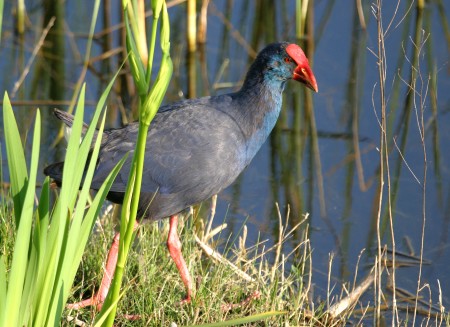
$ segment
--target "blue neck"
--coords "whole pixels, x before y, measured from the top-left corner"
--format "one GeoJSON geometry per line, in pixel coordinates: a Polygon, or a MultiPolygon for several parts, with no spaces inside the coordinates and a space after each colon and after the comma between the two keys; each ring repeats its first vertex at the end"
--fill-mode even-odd
{"type": "Polygon", "coordinates": [[[245,134],[246,144],[246,149],[241,159],[246,167],[259,150],[270,134],[274,127],[280,114],[282,103],[282,93],[286,82],[271,78],[267,74],[262,76],[257,76],[250,80],[246,80],[241,90],[236,94],[240,105],[240,120],[242,125],[242,129],[245,134]]]}

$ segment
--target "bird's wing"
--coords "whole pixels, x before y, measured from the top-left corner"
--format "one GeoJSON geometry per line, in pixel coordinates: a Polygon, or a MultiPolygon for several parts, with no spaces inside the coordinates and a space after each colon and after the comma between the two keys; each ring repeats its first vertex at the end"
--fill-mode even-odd
{"type": "MultiPolygon", "coordinates": [[[[194,191],[201,200],[219,191],[233,181],[243,168],[239,155],[240,147],[245,147],[242,134],[232,116],[228,115],[226,110],[221,109],[230,105],[231,99],[229,95],[217,97],[183,101],[174,105],[161,108],[151,125],[148,134],[141,192],[152,193],[171,194],[194,191]]],[[[125,192],[132,156],[137,136],[138,124],[131,124],[125,128],[113,130],[108,134],[106,142],[101,151],[98,164],[93,183],[93,188],[98,188],[117,162],[129,151],[129,157],[110,190],[116,192],[125,192]]]]}

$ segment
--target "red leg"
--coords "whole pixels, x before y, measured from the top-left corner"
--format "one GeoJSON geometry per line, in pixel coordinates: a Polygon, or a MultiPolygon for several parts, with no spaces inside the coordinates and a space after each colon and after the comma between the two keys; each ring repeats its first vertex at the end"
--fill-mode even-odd
{"type": "MultiPolygon", "coordinates": [[[[71,304],[67,304],[68,309],[78,309],[89,306],[96,306],[99,311],[101,310],[104,301],[110,288],[112,279],[114,275],[115,269],[117,264],[120,233],[117,233],[114,238],[108,254],[104,273],[99,290],[94,294],[92,298],[71,304]]],[[[138,222],[135,222],[134,231],[138,228],[139,224],[138,222]]]]}
{"type": "Polygon", "coordinates": [[[191,277],[184,259],[181,252],[181,244],[177,232],[177,227],[178,219],[177,215],[170,216],[170,225],[167,243],[168,250],[180,274],[182,280],[186,288],[187,293],[186,298],[182,300],[180,304],[191,303],[192,288],[191,277]]]}

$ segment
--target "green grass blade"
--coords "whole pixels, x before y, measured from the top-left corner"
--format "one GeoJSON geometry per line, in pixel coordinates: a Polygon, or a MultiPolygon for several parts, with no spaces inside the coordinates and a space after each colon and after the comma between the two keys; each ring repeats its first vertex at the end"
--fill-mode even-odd
{"type": "Polygon", "coordinates": [[[70,233],[71,219],[72,218],[68,216],[62,232],[62,241],[60,244],[59,255],[56,259],[55,268],[56,266],[56,273],[53,281],[51,285],[48,285],[48,288],[53,291],[48,293],[49,295],[48,300],[46,300],[47,305],[45,307],[45,312],[47,313],[44,326],[58,326],[58,321],[62,314],[57,315],[58,308],[62,306],[62,297],[63,287],[66,283],[65,280],[65,276],[61,274],[61,265],[66,261],[72,259],[66,255],[66,251],[68,244],[68,240],[70,233]]]}
{"type": "MultiPolygon", "coordinates": [[[[52,239],[53,243],[50,242],[50,247],[47,248],[51,251],[47,251],[46,255],[48,264],[45,265],[45,272],[42,277],[42,281],[40,289],[37,290],[37,294],[39,294],[40,300],[34,312],[34,321],[37,323],[35,324],[44,326],[46,317],[49,310],[48,304],[50,301],[50,297],[52,293],[54,282],[54,277],[56,273],[58,254],[59,256],[59,249],[56,245],[56,240],[58,235],[51,235],[55,233],[49,233],[49,237],[52,239]]],[[[53,230],[59,233],[59,229],[56,228],[53,230]]]]}
{"type": "Polygon", "coordinates": [[[22,209],[25,199],[26,185],[28,178],[26,163],[21,140],[17,125],[9,98],[5,91],[3,102],[3,115],[6,150],[10,177],[11,189],[11,193],[13,198],[16,223],[16,228],[18,228],[22,209]]]}
{"type": "Polygon", "coordinates": [[[44,325],[49,316],[50,312],[54,309],[49,307],[52,300],[59,292],[55,289],[59,285],[56,281],[60,260],[63,260],[62,252],[67,236],[71,215],[77,198],[78,190],[82,177],[85,163],[82,159],[79,154],[80,141],[82,136],[84,110],[85,86],[84,84],[79,95],[77,106],[77,110],[72,127],[71,133],[66,152],[66,159],[64,164],[62,184],[60,194],[55,207],[48,232],[48,238],[45,246],[47,252],[45,256],[43,266],[45,269],[37,291],[40,296],[40,300],[34,310],[34,323],[44,325]]]}
{"type": "MultiPolygon", "coordinates": [[[[17,233],[10,273],[9,274],[10,278],[6,298],[5,319],[1,325],[6,327],[5,323],[11,326],[16,326],[21,318],[20,313],[20,308],[22,293],[17,290],[23,290],[25,279],[25,273],[27,270],[27,262],[29,251],[30,235],[32,226],[32,222],[34,207],[34,199],[36,184],[37,171],[39,159],[41,119],[39,109],[36,115],[36,120],[34,128],[31,160],[30,169],[30,178],[27,184],[25,196],[21,213],[20,222],[17,229],[17,233]]],[[[16,130],[14,132],[18,133],[17,126],[15,122],[14,116],[10,117],[5,122],[5,130],[11,128],[16,130]]],[[[18,168],[16,167],[9,167],[10,171],[18,168]]]]}
{"type": "Polygon", "coordinates": [[[38,265],[37,250],[36,252],[35,244],[31,244],[31,252],[28,257],[27,262],[24,284],[22,292],[20,307],[19,312],[20,326],[27,326],[26,322],[30,319],[30,310],[27,309],[32,305],[36,280],[35,276],[37,275],[38,265]]]}
{"type": "Polygon", "coordinates": [[[45,257],[46,245],[46,241],[48,233],[49,218],[50,212],[50,186],[49,177],[46,177],[42,186],[41,194],[38,206],[38,218],[36,221],[36,226],[38,233],[38,240],[37,238],[38,246],[38,256],[40,264],[42,264],[45,257]]]}
{"type": "Polygon", "coordinates": [[[76,160],[79,156],[80,141],[82,136],[82,132],[85,100],[85,84],[83,84],[78,100],[74,121],[71,130],[71,136],[68,143],[66,153],[66,159],[64,162],[64,167],[60,197],[64,199],[67,195],[71,197],[68,203],[69,208],[73,208],[77,195],[73,190],[78,190],[82,178],[85,162],[82,160],[76,160]],[[67,194],[64,190],[68,190],[67,194]]]}
{"type": "MultiPolygon", "coordinates": [[[[160,68],[157,79],[148,95],[147,91],[150,87],[147,83],[152,72],[145,72],[143,63],[138,61],[137,48],[139,44],[135,45],[135,39],[142,40],[142,35],[137,35],[140,31],[131,30],[133,26],[129,26],[127,11],[129,2],[123,2],[124,14],[126,18],[127,38],[127,50],[134,80],[139,91],[140,100],[139,107],[139,126],[138,135],[128,180],[124,201],[122,208],[119,248],[117,265],[111,287],[105,300],[101,314],[103,314],[112,306],[113,308],[105,321],[104,325],[109,327],[113,325],[117,307],[115,304],[120,292],[121,283],[129,249],[133,238],[133,228],[136,218],[142,180],[142,175],[148,128],[161,103],[171,77],[173,68],[170,56],[170,41],[169,43],[170,29],[169,18],[165,1],[160,0],[156,1],[152,2],[154,8],[162,8],[162,18],[160,38],[161,48],[163,54],[160,68]]],[[[158,11],[152,23],[157,24],[158,11]]],[[[153,44],[156,40],[152,39],[149,44],[153,44]]]]}
{"type": "MultiPolygon", "coordinates": [[[[84,170],[85,164],[82,164],[83,170],[78,173],[74,181],[79,183],[73,184],[75,194],[79,193],[75,203],[76,208],[73,211],[73,215],[67,223],[65,227],[67,232],[63,234],[67,237],[62,238],[60,258],[56,275],[54,289],[52,296],[51,303],[58,300],[61,292],[60,288],[63,287],[62,294],[68,294],[71,284],[65,281],[68,267],[75,263],[71,260],[73,256],[74,247],[78,246],[77,241],[78,237],[79,227],[84,216],[84,212],[88,197],[91,182],[97,159],[101,138],[97,136],[96,145],[91,155],[87,175],[84,174],[84,170]],[[83,185],[81,191],[77,192],[79,185],[83,185]],[[75,189],[75,185],[78,187],[75,189]]],[[[91,150],[91,142],[94,134],[98,116],[97,110],[85,136],[77,152],[77,157],[73,158],[68,154],[64,160],[81,163],[85,163],[88,159],[89,154],[91,150]]],[[[104,123],[104,115],[103,121],[99,135],[101,136],[104,123]]],[[[50,304],[53,309],[56,309],[56,305],[50,304]]],[[[49,319],[55,314],[50,312],[49,319]]],[[[67,191],[62,188],[61,192],[67,191]]]]}
{"type": "Polygon", "coordinates": [[[111,304],[112,305],[108,306],[107,310],[101,312],[96,318],[95,324],[92,326],[97,327],[104,326],[104,324],[106,321],[106,320],[111,312],[118,303],[125,293],[125,289],[111,304]]]}
{"type": "MultiPolygon", "coordinates": [[[[122,158],[110,173],[101,187],[98,191],[86,215],[81,224],[79,243],[84,245],[84,242],[87,242],[89,234],[86,233],[91,230],[93,226],[95,219],[98,215],[101,208],[101,204],[105,201],[107,195],[116,177],[126,160],[128,156],[128,154],[122,158]]],[[[81,259],[83,252],[80,247],[76,247],[74,257],[81,259]]],[[[76,271],[73,266],[74,271],[72,272],[75,273],[76,271]]]]}
{"type": "Polygon", "coordinates": [[[262,313],[253,315],[241,318],[234,319],[226,321],[206,324],[190,326],[193,327],[217,327],[234,326],[242,324],[254,322],[263,320],[272,317],[280,315],[287,314],[287,311],[270,311],[262,313]]]}
{"type": "MultiPolygon", "coordinates": [[[[89,233],[92,229],[95,219],[98,215],[101,208],[101,205],[104,201],[116,177],[123,165],[127,158],[127,156],[122,158],[107,178],[102,186],[98,191],[85,218],[82,223],[80,233],[79,244],[84,244],[88,242],[89,233]]],[[[81,260],[82,255],[83,251],[81,247],[75,247],[74,260],[81,260]]],[[[72,267],[72,271],[73,277],[75,277],[76,269],[75,267],[72,267]]]]}
{"type": "Polygon", "coordinates": [[[61,189],[52,218],[48,232],[48,238],[45,246],[47,251],[44,261],[45,272],[42,277],[39,287],[40,300],[34,313],[34,319],[35,323],[45,325],[50,316],[55,313],[55,308],[50,306],[54,299],[59,295],[57,278],[60,266],[60,261],[64,259],[63,251],[67,236],[72,212],[76,202],[79,186],[82,180],[85,162],[80,155],[80,141],[82,136],[85,96],[85,84],[84,84],[78,97],[77,110],[71,130],[71,133],[66,152],[61,189]]]}
{"type": "Polygon", "coordinates": [[[1,255],[0,258],[0,321],[3,321],[3,317],[5,316],[5,303],[7,291],[6,289],[7,287],[6,276],[5,256],[1,255]]]}
{"type": "MultiPolygon", "coordinates": [[[[96,126],[106,102],[109,93],[117,76],[117,73],[110,82],[100,98],[89,127],[83,138],[81,145],[78,145],[78,151],[74,151],[77,157],[72,157],[73,154],[68,152],[64,161],[78,162],[78,170],[80,162],[85,163],[90,155],[89,165],[85,174],[86,164],[82,165],[83,169],[74,179],[72,185],[74,189],[69,191],[78,195],[75,209],[70,205],[68,210],[74,214],[66,224],[65,238],[62,239],[61,246],[60,259],[58,263],[53,290],[49,304],[51,308],[48,312],[46,324],[51,325],[55,323],[54,318],[58,317],[62,314],[63,306],[60,302],[65,304],[85,247],[97,215],[113,181],[113,179],[104,182],[109,185],[106,190],[103,185],[101,189],[97,194],[96,199],[91,205],[89,212],[94,212],[97,214],[84,215],[84,209],[87,203],[91,183],[94,173],[101,142],[105,119],[105,112],[104,114],[100,128],[97,132],[96,126]],[[88,225],[90,229],[81,229],[82,224],[88,225]],[[92,142],[95,138],[95,145],[92,149],[92,142]],[[78,192],[79,185],[82,185],[82,190],[78,192]],[[81,254],[77,255],[80,250],[81,254]]],[[[78,106],[76,114],[76,120],[83,112],[82,108],[78,106]]],[[[109,178],[115,178],[119,170],[114,169],[109,178]]],[[[78,139],[77,131],[71,135],[70,143],[73,138],[78,139]]],[[[81,99],[84,106],[84,86],[81,99]]],[[[67,189],[62,188],[60,193],[67,192],[67,189]]]]}
{"type": "Polygon", "coordinates": [[[32,239],[33,240],[26,277],[25,286],[23,292],[23,296],[20,313],[27,312],[27,315],[22,317],[22,325],[27,325],[27,318],[31,319],[33,315],[28,309],[32,307],[33,304],[41,302],[42,298],[41,290],[43,285],[42,280],[47,267],[43,265],[44,260],[46,253],[46,242],[49,220],[49,201],[50,191],[49,178],[47,177],[43,183],[36,216],[32,239]]]}

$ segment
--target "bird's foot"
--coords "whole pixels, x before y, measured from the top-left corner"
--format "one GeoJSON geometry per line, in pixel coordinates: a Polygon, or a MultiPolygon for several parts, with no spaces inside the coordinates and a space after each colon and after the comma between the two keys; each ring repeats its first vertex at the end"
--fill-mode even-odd
{"type": "MultiPolygon", "coordinates": [[[[100,311],[107,296],[115,271],[117,263],[120,237],[120,233],[116,233],[110,248],[105,266],[105,270],[102,279],[99,290],[90,299],[82,300],[82,301],[70,304],[67,304],[67,308],[76,310],[90,306],[95,306],[98,311],[100,311]]],[[[139,226],[139,222],[135,222],[133,227],[133,231],[136,231],[139,226]]]]}
{"type": "Polygon", "coordinates": [[[250,304],[250,302],[257,299],[261,297],[261,293],[258,291],[254,291],[245,299],[239,303],[234,304],[230,303],[224,304],[221,306],[222,311],[227,312],[236,309],[244,307],[250,304]]]}
{"type": "MultiPolygon", "coordinates": [[[[77,310],[90,306],[95,306],[95,307],[97,311],[101,311],[104,301],[99,298],[98,294],[95,294],[92,298],[84,300],[74,303],[67,304],[66,308],[71,309],[77,310]]],[[[130,321],[135,321],[141,319],[141,315],[133,314],[124,314],[122,317],[130,321]]]]}
{"type": "Polygon", "coordinates": [[[179,305],[180,307],[191,303],[191,297],[189,293],[185,298],[177,303],[178,307],[179,305]]]}
{"type": "Polygon", "coordinates": [[[128,319],[126,320],[133,321],[140,320],[142,318],[141,315],[128,314],[126,314],[122,316],[124,317],[122,318],[128,319]]]}
{"type": "Polygon", "coordinates": [[[70,303],[65,306],[69,309],[72,309],[77,310],[90,306],[95,306],[98,311],[100,311],[102,307],[103,303],[103,300],[99,299],[98,293],[94,295],[94,296],[88,299],[73,303],[70,303]]]}

